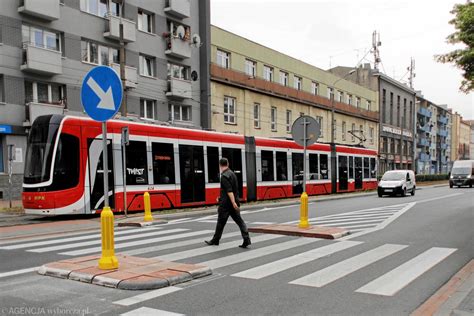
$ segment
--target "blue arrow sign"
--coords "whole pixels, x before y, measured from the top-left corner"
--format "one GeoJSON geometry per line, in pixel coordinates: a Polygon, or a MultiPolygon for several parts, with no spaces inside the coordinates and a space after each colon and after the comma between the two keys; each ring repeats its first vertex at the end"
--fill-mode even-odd
{"type": "Polygon", "coordinates": [[[105,122],[114,116],[119,110],[123,95],[122,83],[117,73],[112,68],[105,66],[97,66],[89,71],[85,77],[84,77],[81,89],[81,101],[84,109],[89,116],[96,121],[105,122]]]}

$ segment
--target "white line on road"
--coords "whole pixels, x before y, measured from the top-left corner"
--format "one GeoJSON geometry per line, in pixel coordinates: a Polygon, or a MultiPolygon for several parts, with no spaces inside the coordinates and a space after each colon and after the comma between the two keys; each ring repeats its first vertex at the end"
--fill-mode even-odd
{"type": "Polygon", "coordinates": [[[129,306],[143,302],[147,300],[153,299],[162,296],[182,290],[182,288],[173,286],[163,288],[159,289],[150,291],[134,296],[117,301],[113,302],[114,304],[124,306],[129,306]]]}
{"type": "Polygon", "coordinates": [[[324,224],[337,223],[340,225],[355,223],[366,223],[377,222],[381,222],[388,218],[389,217],[380,217],[382,218],[376,217],[378,218],[368,219],[363,219],[365,218],[360,219],[356,218],[343,220],[328,220],[314,221],[310,221],[311,224],[321,225],[324,224]]]}
{"type": "Polygon", "coordinates": [[[425,199],[417,201],[417,203],[422,203],[429,202],[441,199],[452,197],[460,195],[462,195],[465,193],[453,193],[448,195],[436,197],[428,199],[425,199]]]}
{"type": "Polygon", "coordinates": [[[8,277],[9,276],[13,276],[21,274],[23,274],[31,272],[37,271],[39,267],[31,267],[33,268],[29,268],[17,270],[6,272],[4,272],[0,273],[0,278],[8,277]]]}
{"type": "Polygon", "coordinates": [[[184,314],[181,314],[157,309],[146,307],[142,307],[119,315],[124,316],[184,316],[184,314]]]}
{"type": "Polygon", "coordinates": [[[342,261],[316,272],[290,282],[288,283],[313,287],[321,287],[326,285],[367,266],[401,250],[407,247],[406,245],[386,244],[355,256],[346,260],[342,261]]]}
{"type": "Polygon", "coordinates": [[[392,296],[411,282],[430,269],[457,250],[453,248],[443,248],[433,247],[385,274],[360,288],[355,292],[388,296],[392,296]]]}

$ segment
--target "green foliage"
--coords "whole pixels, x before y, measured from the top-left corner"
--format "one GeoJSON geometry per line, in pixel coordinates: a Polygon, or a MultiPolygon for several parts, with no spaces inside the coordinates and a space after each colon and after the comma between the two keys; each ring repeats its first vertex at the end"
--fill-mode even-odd
{"type": "Polygon", "coordinates": [[[449,180],[449,175],[447,174],[429,174],[425,175],[421,174],[417,174],[419,175],[416,175],[416,181],[419,182],[434,181],[445,180],[449,180]]]}
{"type": "Polygon", "coordinates": [[[461,83],[460,90],[466,93],[474,90],[474,3],[468,0],[465,4],[456,4],[451,12],[455,16],[449,23],[455,27],[456,31],[447,37],[447,42],[450,44],[464,44],[465,48],[460,48],[446,54],[436,56],[436,58],[439,62],[446,63],[453,63],[463,71],[463,76],[464,78],[461,83]]]}

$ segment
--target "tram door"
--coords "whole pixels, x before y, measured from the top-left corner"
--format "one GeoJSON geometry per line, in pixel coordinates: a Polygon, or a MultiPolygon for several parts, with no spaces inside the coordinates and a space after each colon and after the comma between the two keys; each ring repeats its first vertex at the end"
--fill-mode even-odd
{"type": "Polygon", "coordinates": [[[239,198],[243,198],[243,177],[242,158],[241,149],[229,148],[222,148],[222,156],[223,158],[227,158],[229,162],[229,167],[235,174],[237,178],[238,182],[239,194],[239,198]]]}
{"type": "Polygon", "coordinates": [[[354,158],[355,166],[355,189],[362,189],[363,185],[363,174],[362,161],[362,157],[356,157],[354,158]]]}
{"type": "MultiPolygon", "coordinates": [[[[103,154],[103,146],[102,139],[88,139],[88,149],[89,171],[90,195],[90,206],[91,210],[95,210],[102,209],[104,205],[104,185],[103,154]]],[[[109,204],[111,208],[114,208],[114,179],[113,172],[114,168],[113,161],[112,145],[110,140],[107,141],[108,168],[109,204]]]]}
{"type": "Polygon", "coordinates": [[[300,194],[303,192],[303,155],[302,153],[292,153],[292,191],[293,195],[300,194]]]}
{"type": "Polygon", "coordinates": [[[338,164],[339,186],[339,190],[347,190],[348,188],[348,171],[347,164],[348,160],[347,156],[339,156],[338,159],[338,164]]]}
{"type": "Polygon", "coordinates": [[[180,168],[181,196],[181,202],[184,203],[201,202],[205,201],[205,186],[204,163],[204,152],[202,146],[183,145],[179,145],[180,168]]]}

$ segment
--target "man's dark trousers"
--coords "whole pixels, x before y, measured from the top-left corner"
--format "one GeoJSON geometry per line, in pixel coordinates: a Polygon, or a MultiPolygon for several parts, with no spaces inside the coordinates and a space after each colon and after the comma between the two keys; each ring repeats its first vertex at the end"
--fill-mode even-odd
{"type": "Polygon", "coordinates": [[[229,217],[230,216],[239,227],[244,240],[249,240],[249,235],[247,227],[240,214],[240,212],[233,209],[229,209],[219,206],[218,211],[218,217],[217,221],[216,230],[213,238],[211,239],[217,243],[221,238],[223,231],[229,217]]]}

